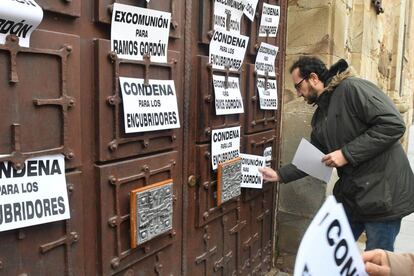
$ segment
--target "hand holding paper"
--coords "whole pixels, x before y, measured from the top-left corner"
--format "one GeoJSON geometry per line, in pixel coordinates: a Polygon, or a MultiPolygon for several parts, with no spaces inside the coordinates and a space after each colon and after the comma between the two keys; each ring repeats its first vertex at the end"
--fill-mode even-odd
{"type": "Polygon", "coordinates": [[[341,150],[337,150],[335,151],[330,153],[326,155],[322,158],[322,162],[324,162],[326,166],[333,167],[341,167],[347,164],[348,162],[344,156],[341,150]]]}

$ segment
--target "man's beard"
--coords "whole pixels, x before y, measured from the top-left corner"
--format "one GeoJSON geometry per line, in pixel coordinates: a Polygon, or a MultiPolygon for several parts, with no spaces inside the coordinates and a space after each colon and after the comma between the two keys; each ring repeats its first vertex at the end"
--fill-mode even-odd
{"type": "Polygon", "coordinates": [[[312,105],[317,101],[315,100],[319,97],[318,96],[316,91],[312,89],[310,92],[310,96],[305,98],[306,102],[311,105],[312,105]]]}

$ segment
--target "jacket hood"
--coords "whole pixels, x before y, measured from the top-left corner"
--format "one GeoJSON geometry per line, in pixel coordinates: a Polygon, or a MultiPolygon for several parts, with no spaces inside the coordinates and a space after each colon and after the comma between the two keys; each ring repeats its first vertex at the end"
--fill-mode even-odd
{"type": "Polygon", "coordinates": [[[340,59],[339,61],[331,66],[326,75],[325,90],[325,91],[330,92],[331,92],[344,80],[348,78],[356,75],[354,69],[350,66],[348,64],[344,59],[340,59]]]}

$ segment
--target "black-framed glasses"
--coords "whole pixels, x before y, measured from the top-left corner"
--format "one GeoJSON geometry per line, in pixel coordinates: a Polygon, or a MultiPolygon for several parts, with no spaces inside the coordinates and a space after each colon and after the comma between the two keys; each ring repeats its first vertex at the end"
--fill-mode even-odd
{"type": "Polygon", "coordinates": [[[307,76],[303,78],[302,79],[302,80],[295,84],[294,85],[295,88],[298,92],[299,88],[300,90],[301,84],[304,80],[308,78],[308,76],[307,76]]]}

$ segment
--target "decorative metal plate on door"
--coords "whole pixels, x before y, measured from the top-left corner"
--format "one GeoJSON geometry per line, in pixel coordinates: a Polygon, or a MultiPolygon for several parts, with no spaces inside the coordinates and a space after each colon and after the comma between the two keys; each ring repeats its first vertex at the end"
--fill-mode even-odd
{"type": "Polygon", "coordinates": [[[242,176],[241,171],[241,158],[239,157],[219,164],[218,169],[217,194],[217,200],[219,205],[240,195],[241,193],[241,180],[242,176]]]}
{"type": "Polygon", "coordinates": [[[173,207],[173,194],[172,189],[173,183],[172,179],[160,182],[131,191],[131,247],[134,248],[172,229],[173,207]]]}

